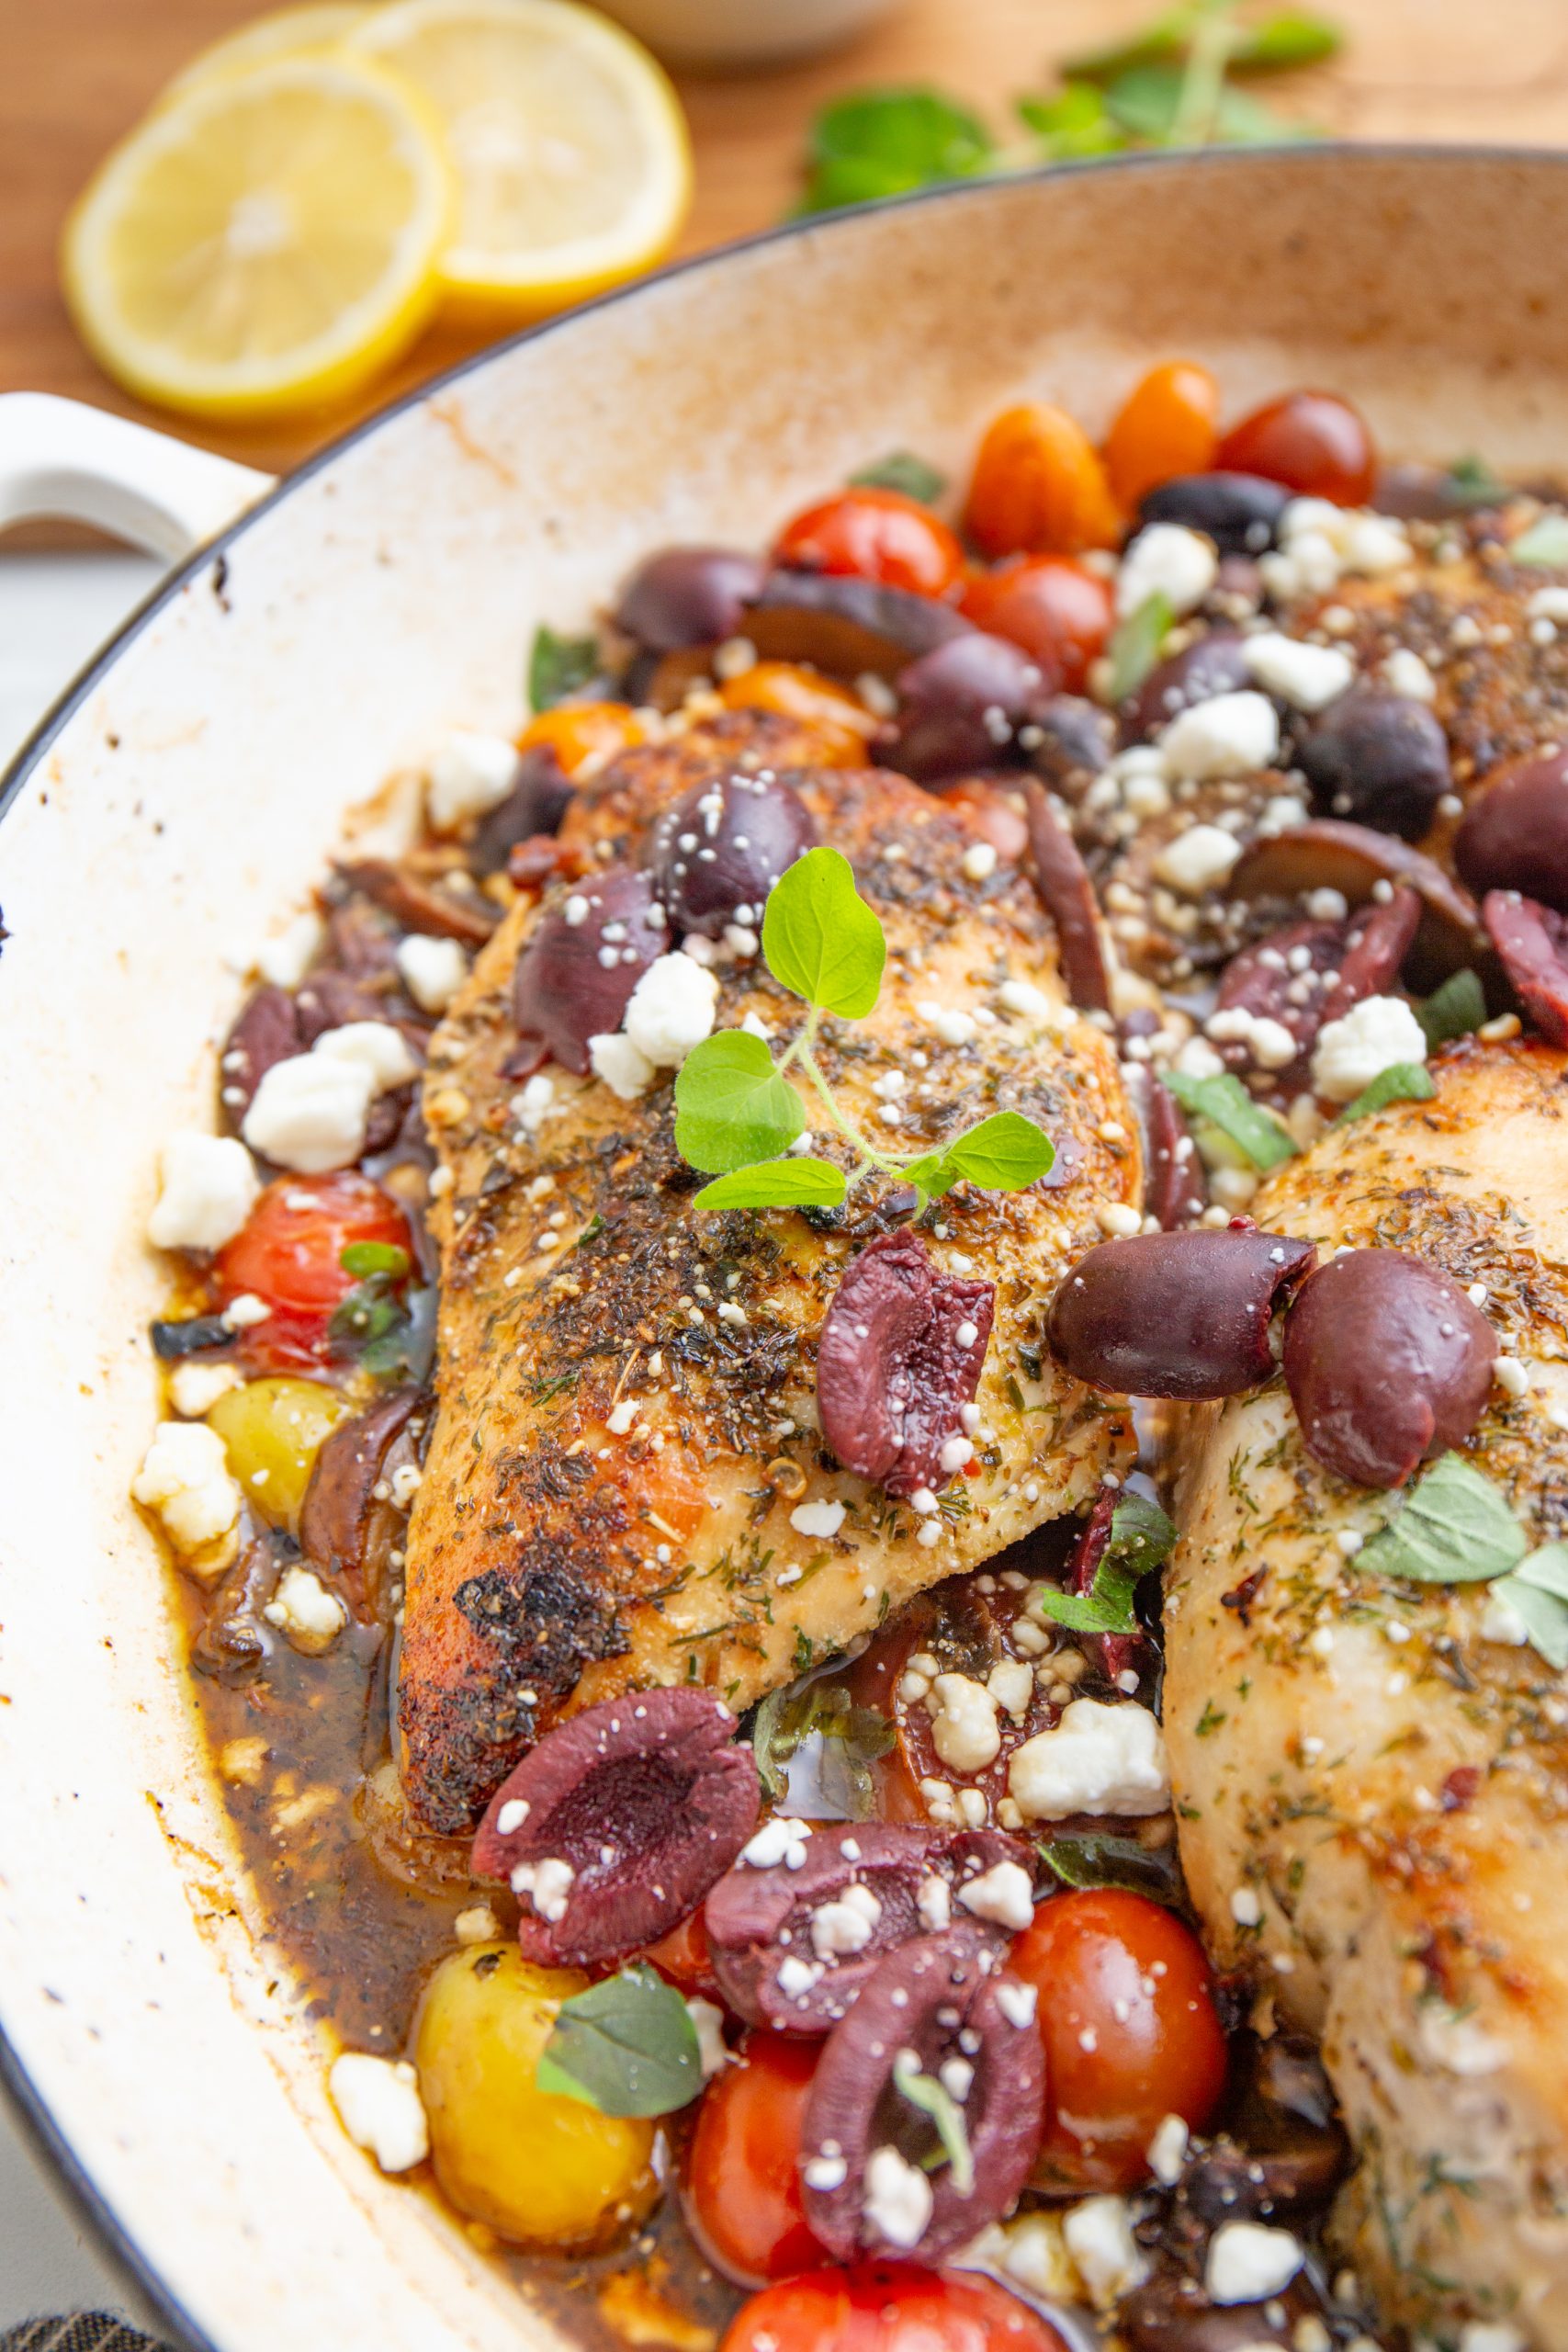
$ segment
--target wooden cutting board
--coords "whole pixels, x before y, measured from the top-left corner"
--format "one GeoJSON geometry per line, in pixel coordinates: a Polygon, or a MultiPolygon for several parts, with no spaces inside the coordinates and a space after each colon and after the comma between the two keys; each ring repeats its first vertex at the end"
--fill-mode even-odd
{"type": "MultiPolygon", "coordinates": [[[[57,292],[54,254],[63,212],[100,156],[194,51],[257,11],[252,0],[0,0],[0,388],[57,390],[140,417],[272,470],[287,468],[395,391],[423,379],[473,346],[438,326],[358,408],[264,432],[197,427],[143,408],[106,380],[76,340],[57,292]]],[[[845,51],[803,66],[733,78],[681,77],[697,153],[697,198],[679,251],[692,253],[768,226],[784,216],[795,193],[806,126],[827,96],[871,83],[929,81],[976,105],[1005,132],[1010,96],[1046,81],[1050,60],[1147,21],[1155,0],[908,0],[886,23],[845,51]]],[[[1332,68],[1276,85],[1284,106],[1341,136],[1568,144],[1568,8],[1556,0],[1325,0],[1350,34],[1346,55],[1332,68]]]]}

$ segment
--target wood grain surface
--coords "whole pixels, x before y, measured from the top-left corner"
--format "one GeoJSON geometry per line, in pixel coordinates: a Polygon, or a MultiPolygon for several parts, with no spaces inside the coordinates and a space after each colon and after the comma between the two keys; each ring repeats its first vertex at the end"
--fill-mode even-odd
{"type": "MultiPolygon", "coordinates": [[[[97,160],[194,51],[257,11],[251,0],[0,0],[0,388],[57,390],[139,416],[271,469],[288,467],[353,420],[355,409],[264,432],[202,428],[145,410],[107,380],[77,342],[58,295],[54,254],[62,216],[97,160]]],[[[697,198],[679,250],[691,254],[772,224],[794,198],[806,125],[825,96],[866,84],[929,80],[977,105],[1002,129],[1010,96],[1046,80],[1051,59],[1147,20],[1154,0],[908,0],[889,20],[849,48],[804,66],[734,78],[680,78],[697,150],[697,198]]],[[[1335,66],[1274,85],[1283,106],[1341,136],[1568,144],[1568,0],[1326,0],[1350,38],[1335,66]]],[[[367,410],[472,347],[438,325],[360,407],[367,410]]]]}

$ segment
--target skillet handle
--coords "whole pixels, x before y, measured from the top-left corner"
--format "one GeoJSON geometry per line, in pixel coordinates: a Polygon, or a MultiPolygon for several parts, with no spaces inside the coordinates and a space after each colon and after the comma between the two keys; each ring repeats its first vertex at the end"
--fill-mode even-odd
{"type": "Polygon", "coordinates": [[[156,555],[177,560],[217,534],[272,488],[275,478],[90,406],[51,395],[15,391],[0,396],[0,526],[34,517],[65,517],[89,524],[156,555]]]}

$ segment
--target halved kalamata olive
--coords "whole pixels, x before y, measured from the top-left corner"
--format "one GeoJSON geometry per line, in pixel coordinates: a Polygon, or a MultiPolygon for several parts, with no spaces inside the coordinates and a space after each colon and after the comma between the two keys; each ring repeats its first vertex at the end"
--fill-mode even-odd
{"type": "Polygon", "coordinates": [[[532,837],[555,835],[574,790],[553,746],[536,743],[521,756],[515,782],[508,797],[479,821],[468,845],[468,855],[472,870],[484,876],[506,867],[512,849],[532,837]]]}
{"type": "Polygon", "coordinates": [[[455,872],[439,884],[413,872],[396,860],[377,858],[340,864],[336,870],[344,882],[378,905],[407,931],[454,938],[468,944],[483,944],[501,920],[501,910],[469,883],[468,876],[455,872]]]}
{"type": "Polygon", "coordinates": [[[1246,690],[1253,684],[1244,650],[1244,640],[1235,631],[1215,630],[1154,666],[1136,691],[1122,705],[1122,735],[1128,744],[1153,737],[1184,709],[1224,694],[1246,690]]]}
{"type": "Polygon", "coordinates": [[[764,574],[760,560],[740,552],[709,547],[679,547],[654,553],[638,566],[624,586],[615,615],[616,627],[647,649],[661,653],[727,639],[742,632],[744,605],[757,595],[764,574]]]}
{"type": "MultiPolygon", "coordinates": [[[[1135,2352],[1268,2352],[1270,2346],[1285,2347],[1305,2339],[1293,2333],[1309,2315],[1316,2319],[1323,2335],[1328,2335],[1318,2301],[1304,2273],[1298,2274],[1279,2295],[1249,2303],[1216,2304],[1208,2300],[1201,2280],[1162,2254],[1152,2275],[1118,2301],[1115,2315],[1116,2334],[1135,2352]]],[[[1246,2158],[1236,2153],[1235,2167],[1245,2170],[1246,2158]]],[[[1224,2218],[1242,2218],[1235,2211],[1224,2218]]]]}
{"type": "Polygon", "coordinates": [[[1139,507],[1139,527],[1156,522],[1179,524],[1213,538],[1220,552],[1256,556],[1274,545],[1280,519],[1292,494],[1282,484],[1244,473],[1218,471],[1174,478],[1147,492],[1139,507]]]}
{"type": "Polygon", "coordinates": [[[937,1269],[922,1237],[903,1228],[874,1238],[848,1264],[823,1321],[818,1346],[818,1405],[823,1440],[843,1466],[903,1498],[948,1481],[941,1462],[942,1448],[961,1432],[961,1408],[974,1398],[989,1339],[996,1300],[993,1283],[947,1275],[937,1269]]]}
{"type": "MultiPolygon", "coordinates": [[[[1420,901],[1415,890],[1402,885],[1386,902],[1372,901],[1338,922],[1286,925],[1230,960],[1222,978],[1215,1011],[1243,1011],[1257,1019],[1272,1019],[1288,1030],[1299,1048],[1295,1059],[1269,1072],[1278,1090],[1289,1095],[1309,1083],[1311,1056],[1320,1030],[1368,996],[1391,992],[1419,926],[1420,901]]],[[[1247,1040],[1214,1036],[1215,1047],[1232,1069],[1248,1071],[1255,1060],[1247,1040]]]]}
{"type": "Polygon", "coordinates": [[[1047,1336],[1053,1353],[1071,1376],[1114,1393],[1195,1401],[1238,1394],[1269,1380],[1275,1369],[1269,1341],[1270,1315],[1316,1262],[1314,1245],[1280,1235],[1235,1227],[1133,1236],[1093,1247],[1059,1285],[1047,1316],[1047,1336]]]}
{"type": "Polygon", "coordinates": [[[1461,876],[1477,895],[1495,890],[1518,890],[1560,911],[1568,911],[1568,750],[1513,762],[1495,773],[1481,796],[1471,804],[1454,839],[1454,858],[1461,876]]]}
{"type": "Polygon", "coordinates": [[[1349,2151],[1335,2099],[1315,2045],[1303,2036],[1280,2033],[1250,2046],[1240,2086],[1229,2103],[1233,2129],[1241,2146],[1235,2151],[1235,2166],[1245,2177],[1204,2177],[1208,2163],[1201,2157],[1190,2178],[1189,2200],[1211,2223],[1248,2214],[1286,2222],[1327,2207],[1348,2166],[1349,2151]]]}
{"type": "Polygon", "coordinates": [[[953,607],[935,599],[857,576],[782,569],[769,573],[739,624],[762,658],[803,662],[847,680],[870,673],[890,682],[913,662],[953,639],[972,632],[973,625],[953,607]]]}
{"type": "Polygon", "coordinates": [[[919,780],[932,780],[1004,764],[1016,754],[1017,729],[1038,719],[1050,698],[1042,673],[1022,650],[1006,639],[971,628],[908,666],[897,677],[898,714],[877,737],[878,753],[893,767],[919,780]]]}
{"type": "Polygon", "coordinates": [[[1410,1252],[1393,1248],[1344,1251],[1328,1260],[1303,1285],[1285,1322],[1282,1366],[1305,1446],[1314,1458],[1338,1477],[1382,1490],[1403,1485],[1424,1460],[1461,1443],[1479,1421],[1490,1391],[1499,1343],[1488,1320],[1451,1278],[1410,1252]]]}
{"type": "Polygon", "coordinates": [[[1044,2128],[1045,2066],[1032,1990],[1008,1975],[992,1941],[969,1929],[956,1928],[907,1944],[883,1960],[824,2047],[812,2081],[802,2123],[801,2155],[806,2218],[814,2235],[840,2261],[893,2249],[931,2265],[976,2232],[1010,2211],[1028,2178],[1044,2128]],[[897,2086],[905,2068],[947,2086],[963,2081],[961,2109],[973,2175],[966,2187],[951,2160],[928,2173],[920,2160],[942,2150],[925,2112],[897,2086]]]}
{"type": "Polygon", "coordinates": [[[514,969],[514,1013],[522,1035],[541,1038],[564,1068],[582,1076],[590,1067],[588,1041],[596,1035],[616,1031],[638,978],[671,944],[662,910],[649,876],[624,866],[610,866],[543,911],[514,969]]]}
{"type": "Polygon", "coordinates": [[[1414,841],[1428,831],[1438,799],[1453,789],[1447,738],[1432,712],[1420,701],[1367,685],[1358,685],[1337,698],[1298,738],[1295,757],[1324,812],[1414,841]]]}
{"type": "Polygon", "coordinates": [[[1485,925],[1522,1005],[1543,1037],[1553,1046],[1568,1046],[1568,919],[1554,910],[1514,892],[1489,892],[1482,906],[1485,925]]]}
{"type": "Polygon", "coordinates": [[[1056,927],[1062,977],[1070,1001],[1082,1010],[1111,1011],[1111,975],[1100,926],[1099,908],[1090,879],[1070,829],[1042,785],[1032,777],[1025,788],[1030,842],[1039,896],[1056,927]]]}
{"type": "Polygon", "coordinates": [[[1182,1110],[1163,1082],[1145,1065],[1123,1065],[1124,1082],[1142,1126],[1145,1149],[1145,1215],[1154,1216],[1164,1230],[1175,1230],[1194,1223],[1207,1204],[1207,1189],[1201,1162],[1182,1110]]]}
{"type": "Polygon", "coordinates": [[[649,1945],[693,1912],[735,1859],[755,1828],[760,1799],[752,1751],[734,1742],[735,1718],[716,1700],[693,1688],[649,1690],[593,1705],[547,1734],[494,1792],[475,1838],[471,1865],[476,1877],[506,1881],[522,1900],[518,1939],[525,1957],[548,1964],[590,1965],[649,1945]]]}
{"type": "MultiPolygon", "coordinates": [[[[1007,1861],[1033,1878],[1033,1849],[997,1830],[952,1832],[913,1824],[825,1824],[798,1838],[787,1859],[753,1864],[744,1857],[710,1891],[704,1914],[714,1973],[730,2007],[748,2020],[779,2032],[819,2036],[832,2030],[886,1954],[910,1939],[975,1917],[962,1906],[961,1889],[1007,1861]]],[[[999,1945],[1009,1931],[993,1929],[999,1945]]]]}
{"type": "Polygon", "coordinates": [[[1242,854],[1226,885],[1227,895],[1239,899],[1295,899],[1320,888],[1335,888],[1352,908],[1369,900],[1379,883],[1412,886],[1422,901],[1421,918],[1408,963],[1411,985],[1424,991],[1474,960],[1482,944],[1479,910],[1466,890],[1430,858],[1393,835],[1335,819],[1315,819],[1254,843],[1242,854]]]}
{"type": "Polygon", "coordinates": [[[424,1392],[413,1384],[392,1392],[365,1412],[333,1429],[319,1450],[306,1489],[299,1521],[299,1547],[306,1559],[331,1575],[344,1580],[356,1605],[367,1596],[367,1546],[379,1499],[373,1491],[381,1483],[389,1452],[402,1433],[424,1392]]]}
{"type": "Polygon", "coordinates": [[[229,1033],[220,1057],[220,1098],[228,1124],[237,1131],[267,1069],[304,1051],[299,1012],[294,997],[282,989],[267,984],[253,993],[229,1033]]]}
{"type": "Polygon", "coordinates": [[[653,887],[676,928],[718,938],[731,923],[760,928],[765,899],[784,871],[819,839],[819,827],[798,793],[773,776],[736,774],[694,786],[659,817],[649,843],[648,863],[653,887]]]}
{"type": "Polygon", "coordinates": [[[1089,781],[1104,771],[1114,748],[1112,725],[1108,714],[1082,697],[1066,695],[1053,695],[1021,731],[1020,741],[1031,769],[1047,784],[1065,789],[1071,799],[1077,797],[1089,781]]]}

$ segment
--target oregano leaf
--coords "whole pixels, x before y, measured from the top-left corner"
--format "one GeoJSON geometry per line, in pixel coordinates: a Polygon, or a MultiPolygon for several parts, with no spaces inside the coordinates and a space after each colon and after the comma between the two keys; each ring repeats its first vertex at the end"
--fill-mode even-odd
{"type": "Polygon", "coordinates": [[[764,956],[776,980],[816,1008],[844,1018],[860,1019],[875,1008],[887,951],[881,923],[871,907],[859,896],[850,863],[834,848],[820,846],[807,852],[784,872],[769,894],[763,914],[762,944],[764,956]]]}
{"type": "Polygon", "coordinates": [[[1459,1583],[1494,1578],[1517,1567],[1528,1551],[1525,1535],[1499,1488],[1453,1452],[1442,1455],[1416,1483],[1394,1517],[1362,1546],[1357,1566],[1382,1575],[1422,1582],[1459,1583]]]}
{"type": "Polygon", "coordinates": [[[639,1962],[563,2002],[537,2064],[536,2079],[538,2089],[575,2099],[606,2115],[626,2118],[662,2116],[685,2107],[702,2092],[703,2075],[695,2030],[682,1996],[650,1966],[639,1962]]]}
{"type": "Polygon", "coordinates": [[[786,1150],[806,1128],[805,1108],[797,1091],[778,1074],[765,1041],[743,1030],[731,1030],[705,1038],[690,1052],[676,1079],[676,1148],[690,1165],[708,1173],[723,1173],[773,1159],[786,1150]]]}
{"type": "Polygon", "coordinates": [[[846,1197],[847,1184],[844,1171],[833,1163],[815,1158],[799,1157],[757,1163],[720,1176],[695,1194],[694,1206],[710,1213],[739,1209],[786,1206],[839,1206],[846,1197]]]}

